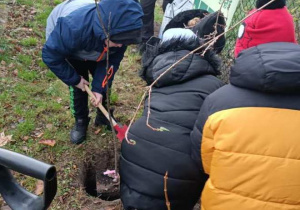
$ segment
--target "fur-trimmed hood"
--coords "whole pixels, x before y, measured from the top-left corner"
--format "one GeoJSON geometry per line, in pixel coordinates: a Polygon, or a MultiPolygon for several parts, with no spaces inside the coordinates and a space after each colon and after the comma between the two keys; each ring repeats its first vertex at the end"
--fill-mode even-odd
{"type": "MultiPolygon", "coordinates": [[[[142,62],[143,64],[142,69],[140,72],[140,76],[149,84],[150,84],[172,65],[193,50],[201,46],[200,41],[192,39],[173,39],[160,43],[154,46],[147,46],[146,52],[143,55],[142,62]]],[[[218,75],[221,62],[220,58],[212,51],[208,50],[203,58],[199,53],[195,53],[189,56],[184,60],[177,65],[157,82],[155,86],[158,87],[173,85],[187,81],[203,75],[218,75]]]]}

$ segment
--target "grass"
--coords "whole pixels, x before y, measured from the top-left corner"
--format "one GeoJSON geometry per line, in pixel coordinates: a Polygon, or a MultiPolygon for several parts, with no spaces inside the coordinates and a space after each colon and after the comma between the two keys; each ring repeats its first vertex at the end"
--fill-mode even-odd
{"type": "MultiPolygon", "coordinates": [[[[69,134],[74,122],[70,112],[68,88],[46,67],[41,58],[41,48],[45,40],[45,30],[46,20],[54,5],[58,4],[62,0],[18,0],[16,5],[10,5],[11,12],[8,20],[11,24],[7,25],[0,40],[0,62],[4,61],[6,65],[0,65],[0,132],[4,131],[6,135],[13,135],[13,142],[8,143],[4,148],[53,164],[57,167],[58,175],[58,191],[51,209],[82,209],[88,207],[92,209],[100,208],[99,204],[94,204],[95,198],[88,197],[80,185],[80,166],[92,151],[108,148],[112,139],[111,133],[104,129],[97,135],[93,132],[97,130],[90,124],[87,141],[79,147],[69,143],[69,134]],[[56,140],[55,147],[39,144],[39,140],[56,140]],[[33,10],[37,14],[31,15],[33,10]]],[[[140,57],[136,52],[135,47],[129,47],[117,73],[110,98],[112,104],[116,107],[115,116],[121,123],[127,124],[131,118],[142,94],[145,85],[137,75],[140,68],[140,57]]],[[[32,193],[36,186],[36,179],[17,174],[17,180],[32,193]]],[[[156,12],[156,21],[160,21],[162,17],[160,7],[156,12]]],[[[97,109],[90,107],[90,114],[93,121],[97,109]]],[[[0,207],[4,204],[0,196],[0,207]]]]}
{"type": "Polygon", "coordinates": [[[28,55],[20,54],[17,56],[19,62],[25,66],[30,66],[32,61],[32,57],[28,55]]]}
{"type": "Polygon", "coordinates": [[[154,18],[155,22],[160,23],[162,23],[163,17],[163,11],[161,6],[157,3],[156,2],[156,7],[154,13],[154,18]]]}
{"type": "Polygon", "coordinates": [[[37,38],[33,37],[28,37],[30,38],[26,38],[22,40],[21,40],[20,44],[23,46],[27,47],[32,46],[36,46],[38,41],[37,38]]]}
{"type": "Polygon", "coordinates": [[[25,70],[23,70],[19,72],[18,77],[26,81],[32,82],[36,80],[39,77],[37,72],[33,71],[25,70]]]}
{"type": "Polygon", "coordinates": [[[113,91],[112,91],[110,95],[110,103],[113,105],[115,105],[117,102],[119,98],[119,96],[117,92],[113,91]]]}

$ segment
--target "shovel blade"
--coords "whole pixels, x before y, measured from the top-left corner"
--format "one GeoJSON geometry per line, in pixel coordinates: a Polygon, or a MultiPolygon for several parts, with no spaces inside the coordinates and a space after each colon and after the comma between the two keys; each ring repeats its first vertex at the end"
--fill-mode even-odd
{"type": "Polygon", "coordinates": [[[125,135],[127,131],[128,127],[125,125],[122,126],[116,125],[115,124],[114,128],[117,132],[117,137],[121,143],[122,141],[125,137],[125,135]]]}

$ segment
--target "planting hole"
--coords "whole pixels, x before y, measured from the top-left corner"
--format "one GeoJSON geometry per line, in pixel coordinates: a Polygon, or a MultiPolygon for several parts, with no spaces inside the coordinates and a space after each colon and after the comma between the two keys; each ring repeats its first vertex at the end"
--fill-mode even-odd
{"type": "Polygon", "coordinates": [[[83,163],[82,176],[82,183],[85,188],[85,191],[90,195],[101,199],[107,201],[112,201],[116,200],[120,198],[119,187],[119,182],[117,183],[113,182],[113,178],[103,175],[103,174],[107,169],[114,170],[114,154],[113,150],[104,150],[95,154],[91,155],[91,158],[87,160],[83,163]]]}

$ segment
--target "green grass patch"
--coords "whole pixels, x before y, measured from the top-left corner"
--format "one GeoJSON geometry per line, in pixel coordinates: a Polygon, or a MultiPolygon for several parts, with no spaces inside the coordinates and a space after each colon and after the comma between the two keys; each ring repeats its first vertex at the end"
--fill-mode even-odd
{"type": "Polygon", "coordinates": [[[30,38],[26,38],[22,40],[21,40],[20,44],[23,46],[29,47],[30,46],[36,46],[38,41],[37,42],[37,38],[33,37],[28,37],[30,38]]]}
{"type": "Polygon", "coordinates": [[[49,86],[45,91],[45,93],[49,96],[55,96],[60,95],[61,90],[56,88],[57,86],[57,84],[50,84],[49,86]]]}
{"type": "Polygon", "coordinates": [[[0,39],[0,63],[2,60],[8,63],[9,62],[12,60],[10,52],[11,47],[7,40],[5,39],[0,39]]]}
{"type": "Polygon", "coordinates": [[[57,5],[63,2],[62,0],[54,0],[54,5],[57,5]]]}
{"type": "Polygon", "coordinates": [[[43,26],[45,27],[47,22],[47,19],[49,15],[53,9],[52,7],[46,6],[41,10],[39,10],[38,14],[37,14],[35,19],[36,19],[38,25],[43,26]]]}
{"type": "Polygon", "coordinates": [[[38,63],[39,67],[43,68],[47,68],[47,66],[41,59],[38,63]]]}
{"type": "Polygon", "coordinates": [[[27,67],[30,66],[32,61],[32,57],[28,55],[20,54],[17,56],[18,61],[23,64],[27,67]]]}
{"type": "Polygon", "coordinates": [[[110,95],[110,102],[112,105],[117,103],[119,97],[117,92],[113,91],[112,91],[110,95]]]}
{"type": "Polygon", "coordinates": [[[7,53],[3,53],[5,54],[0,54],[0,62],[3,61],[5,61],[7,63],[11,62],[12,58],[11,60],[11,55],[7,53]]]}
{"type": "Polygon", "coordinates": [[[30,0],[17,0],[17,3],[22,5],[33,6],[35,2],[36,1],[30,0]]]}
{"type": "Polygon", "coordinates": [[[157,4],[156,3],[154,14],[155,12],[154,17],[155,22],[159,23],[160,24],[162,23],[163,17],[164,14],[161,6],[157,4]]]}
{"type": "Polygon", "coordinates": [[[30,119],[25,120],[25,121],[18,124],[17,125],[16,129],[13,134],[14,138],[16,139],[20,139],[22,137],[30,135],[30,134],[35,128],[35,126],[34,119],[30,119]]]}
{"type": "MultiPolygon", "coordinates": [[[[53,80],[51,79],[56,79],[57,77],[56,76],[52,71],[48,70],[46,73],[46,78],[50,79],[53,80]]],[[[46,66],[46,65],[45,64],[45,66],[46,66]]]]}
{"type": "Polygon", "coordinates": [[[39,77],[37,72],[32,70],[33,71],[25,70],[21,70],[23,71],[19,71],[18,76],[20,78],[24,80],[25,81],[26,81],[32,82],[38,79],[38,77],[39,77]]]}

